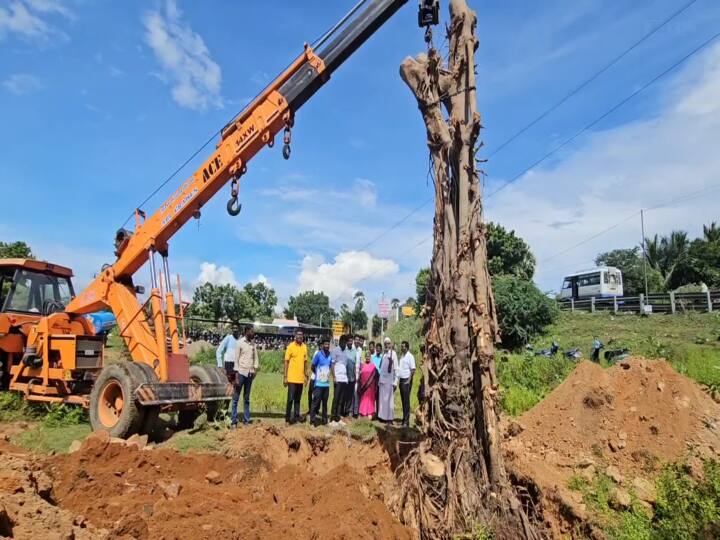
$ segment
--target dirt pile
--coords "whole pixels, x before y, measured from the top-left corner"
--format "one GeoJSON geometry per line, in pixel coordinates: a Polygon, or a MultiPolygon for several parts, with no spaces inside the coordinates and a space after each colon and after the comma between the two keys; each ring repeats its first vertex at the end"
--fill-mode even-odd
{"type": "MultiPolygon", "coordinates": [[[[273,455],[294,454],[283,437],[255,427],[246,434],[230,435],[227,453],[236,457],[214,454],[182,454],[166,449],[141,449],[137,446],[113,443],[105,437],[94,435],[88,438],[76,453],[51,458],[45,468],[53,482],[53,495],[60,506],[110,531],[110,538],[187,538],[189,534],[195,538],[410,538],[410,533],[396,521],[383,504],[381,490],[376,480],[362,468],[354,468],[351,461],[333,461],[332,455],[324,465],[309,466],[302,460],[275,461],[273,455]],[[247,444],[234,445],[234,441],[247,439],[247,444]],[[248,442],[258,437],[265,437],[264,441],[248,442]]],[[[309,444],[304,437],[297,449],[309,444]]],[[[302,436],[289,434],[289,439],[302,436]]],[[[337,443],[329,441],[328,448],[337,443]]]]}
{"type": "Polygon", "coordinates": [[[0,537],[17,538],[36,538],[65,540],[72,538],[79,540],[91,540],[108,538],[108,532],[91,526],[83,517],[56,506],[52,496],[52,480],[42,469],[40,459],[29,455],[24,451],[0,440],[0,537]]]}
{"type": "Polygon", "coordinates": [[[551,506],[558,506],[568,519],[583,519],[586,510],[578,493],[570,491],[567,486],[572,476],[578,474],[591,482],[596,473],[606,473],[617,484],[622,499],[625,491],[635,491],[642,500],[652,503],[653,495],[646,478],[652,479],[663,463],[685,458],[720,457],[720,407],[693,381],[679,374],[667,362],[631,358],[606,370],[590,362],[582,362],[566,380],[545,399],[509,427],[505,447],[509,468],[516,477],[540,490],[541,500],[551,506]]]}

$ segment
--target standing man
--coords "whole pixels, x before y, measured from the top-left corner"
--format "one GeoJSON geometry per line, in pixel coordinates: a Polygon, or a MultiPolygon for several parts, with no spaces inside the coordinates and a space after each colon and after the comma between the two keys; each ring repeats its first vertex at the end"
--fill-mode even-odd
{"type": "Polygon", "coordinates": [[[355,374],[354,383],[352,386],[352,414],[353,418],[358,418],[359,405],[360,399],[359,391],[360,387],[359,384],[360,372],[363,362],[363,350],[362,346],[363,342],[363,337],[356,333],[354,341],[354,356],[355,374]]]}
{"type": "Polygon", "coordinates": [[[303,387],[307,378],[307,370],[308,356],[307,347],[303,341],[304,335],[302,330],[298,329],[295,333],[295,339],[286,348],[284,359],[284,384],[287,388],[287,398],[285,419],[287,424],[293,424],[298,422],[300,418],[300,405],[303,387]],[[293,413],[291,417],[291,409],[293,413]]]}
{"type": "Polygon", "coordinates": [[[406,340],[401,342],[401,357],[398,364],[397,375],[399,382],[399,387],[403,412],[402,423],[402,427],[409,427],[410,409],[410,397],[413,379],[414,374],[416,370],[416,365],[414,356],[409,352],[409,344],[406,340]]]}
{"type": "Polygon", "coordinates": [[[330,352],[330,347],[329,338],[324,337],[320,347],[313,357],[312,364],[312,369],[315,375],[312,403],[309,416],[311,424],[317,426],[316,420],[316,416],[321,405],[322,407],[322,424],[326,424],[328,419],[327,414],[327,405],[329,394],[332,360],[332,356],[330,352]]]}
{"type": "Polygon", "coordinates": [[[345,415],[345,404],[347,397],[348,382],[347,367],[348,358],[346,350],[348,337],[345,334],[339,337],[339,345],[332,350],[332,366],[334,378],[334,389],[332,407],[332,417],[333,421],[339,421],[341,415],[345,415]]]}
{"type": "Polygon", "coordinates": [[[379,374],[379,400],[378,417],[380,421],[388,424],[392,424],[394,417],[394,390],[397,383],[397,356],[390,338],[386,337],[384,340],[385,351],[381,359],[379,374]]]}
{"type": "Polygon", "coordinates": [[[216,361],[217,367],[225,369],[228,379],[232,382],[234,382],[234,368],[237,343],[241,333],[240,328],[238,324],[233,324],[231,333],[224,337],[216,350],[216,361]]]}
{"type": "Polygon", "coordinates": [[[238,403],[241,390],[243,391],[243,398],[244,402],[243,413],[243,424],[247,426],[250,422],[250,395],[252,383],[256,372],[259,368],[259,361],[257,349],[254,340],[254,331],[252,327],[247,327],[243,336],[237,343],[235,350],[236,351],[234,363],[235,376],[233,397],[232,398],[232,412],[231,429],[235,429],[238,422],[238,403]]]}

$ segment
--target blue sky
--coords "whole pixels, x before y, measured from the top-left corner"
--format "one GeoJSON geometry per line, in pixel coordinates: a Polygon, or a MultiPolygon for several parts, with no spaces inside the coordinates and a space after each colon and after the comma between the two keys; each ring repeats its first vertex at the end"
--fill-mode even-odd
{"type": "MultiPolygon", "coordinates": [[[[0,240],[26,239],[40,257],[74,267],[79,286],[112,257],[114,233],[134,207],[301,51],[303,42],[316,38],[352,7],[353,1],[123,2],[76,0],[0,0],[0,184],[5,202],[0,220],[0,240]]],[[[431,197],[424,132],[414,100],[397,74],[403,57],[423,50],[422,32],[415,27],[415,1],[410,2],[333,76],[332,80],[297,114],[291,160],[283,160],[278,146],[255,157],[241,184],[242,213],[236,219],[226,215],[224,190],[204,208],[201,221],[187,224],[171,242],[172,271],[181,272],[186,291],[205,278],[218,283],[268,279],[282,299],[304,288],[324,289],[336,306],[361,288],[373,304],[381,294],[402,299],[414,293],[414,273],[429,260],[432,216],[429,204],[376,241],[385,230],[431,197]]],[[[639,243],[639,223],[634,218],[559,257],[554,255],[644,208],[671,201],[674,205],[647,212],[646,227],[649,235],[682,228],[696,235],[704,223],[718,218],[720,156],[715,145],[720,133],[720,48],[714,44],[486,203],[487,217],[513,229],[529,241],[540,262],[536,280],[543,289],[557,289],[564,273],[590,265],[597,252],[639,243]],[[708,189],[702,196],[683,202],[680,195],[708,189]]],[[[471,2],[478,13],[478,97],[488,152],[687,2],[664,0],[615,1],[585,0],[471,2]]],[[[486,192],[490,192],[696,47],[720,28],[720,4],[712,0],[700,0],[576,96],[487,162],[486,192]]],[[[151,212],[193,170],[189,167],[143,208],[151,212]]],[[[137,281],[148,281],[143,269],[137,281]]]]}

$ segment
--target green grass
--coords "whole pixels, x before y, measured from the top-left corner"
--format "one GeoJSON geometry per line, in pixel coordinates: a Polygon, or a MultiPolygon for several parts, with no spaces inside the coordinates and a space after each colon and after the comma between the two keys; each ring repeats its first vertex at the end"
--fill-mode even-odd
{"type": "Polygon", "coordinates": [[[653,508],[654,513],[651,517],[632,491],[628,490],[631,497],[630,507],[623,510],[613,509],[610,504],[612,490],[616,488],[611,479],[603,474],[596,474],[591,483],[576,474],[571,479],[567,487],[582,493],[583,499],[591,514],[591,521],[603,530],[609,540],[689,540],[699,538],[717,538],[720,533],[720,464],[716,461],[704,461],[704,472],[702,480],[693,479],[684,466],[677,464],[667,465],[656,481],[657,501],[653,508]]]}
{"type": "Polygon", "coordinates": [[[173,448],[183,453],[191,451],[202,452],[217,452],[222,444],[218,437],[218,431],[213,429],[206,429],[197,432],[183,431],[177,433],[166,442],[163,446],[173,448]]]}
{"type": "Polygon", "coordinates": [[[71,443],[75,440],[82,440],[91,432],[89,424],[84,423],[82,424],[54,426],[52,427],[41,424],[37,424],[30,427],[25,431],[12,438],[13,443],[33,451],[44,452],[54,452],[58,453],[67,452],[71,443]]]}

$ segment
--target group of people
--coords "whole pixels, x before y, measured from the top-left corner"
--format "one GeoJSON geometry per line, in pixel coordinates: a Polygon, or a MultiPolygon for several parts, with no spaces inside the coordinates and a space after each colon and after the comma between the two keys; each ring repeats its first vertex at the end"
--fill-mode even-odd
{"type": "Polygon", "coordinates": [[[317,425],[330,421],[337,422],[344,418],[357,417],[376,418],[383,422],[392,423],[395,417],[394,397],[395,389],[399,387],[403,412],[402,425],[408,428],[410,419],[410,396],[416,363],[406,341],[402,342],[399,357],[390,338],[385,338],[382,343],[370,342],[368,348],[364,349],[362,336],[341,335],[336,346],[331,347],[330,339],[322,339],[320,345],[310,361],[302,330],[297,330],[294,341],[286,348],[284,366],[284,384],[288,388],[285,419],[290,424],[300,421],[300,406],[304,387],[308,385],[308,406],[310,423],[317,425]],[[331,386],[334,390],[330,412],[328,407],[331,386]]]}
{"type": "MultiPolygon", "coordinates": [[[[289,425],[301,421],[300,410],[303,392],[307,385],[308,417],[313,426],[343,419],[363,417],[377,419],[390,425],[395,419],[394,392],[399,387],[402,408],[402,425],[408,428],[410,420],[410,398],[414,375],[417,367],[407,341],[402,341],[399,356],[391,339],[386,337],[382,342],[370,342],[365,349],[363,336],[342,335],[334,347],[328,338],[320,338],[316,352],[310,358],[303,331],[298,329],[285,350],[283,380],[287,393],[285,420],[289,425]],[[333,390],[332,404],[328,411],[331,386],[333,390]]],[[[241,338],[239,327],[235,327],[224,347],[218,347],[217,362],[219,367],[224,367],[233,382],[234,390],[232,401],[232,427],[238,424],[238,404],[242,392],[243,398],[243,423],[250,423],[250,396],[253,378],[259,367],[258,348],[254,341],[253,327],[246,328],[241,338]]]]}

